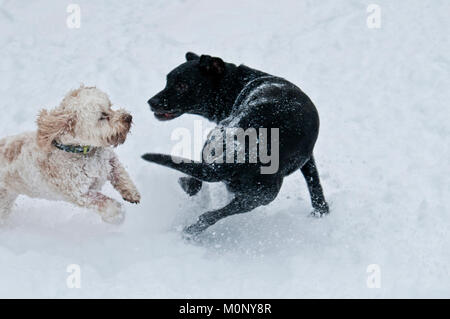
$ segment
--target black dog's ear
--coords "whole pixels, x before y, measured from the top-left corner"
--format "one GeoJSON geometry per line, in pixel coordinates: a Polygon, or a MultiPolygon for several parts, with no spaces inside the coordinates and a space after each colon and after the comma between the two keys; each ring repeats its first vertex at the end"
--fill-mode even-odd
{"type": "Polygon", "coordinates": [[[223,75],[225,71],[225,64],[223,60],[217,57],[212,57],[208,55],[202,55],[200,58],[199,65],[202,71],[206,72],[207,74],[219,76],[223,75]]]}
{"type": "Polygon", "coordinates": [[[200,57],[196,54],[192,52],[187,52],[185,56],[186,60],[187,61],[198,60],[200,57]]]}

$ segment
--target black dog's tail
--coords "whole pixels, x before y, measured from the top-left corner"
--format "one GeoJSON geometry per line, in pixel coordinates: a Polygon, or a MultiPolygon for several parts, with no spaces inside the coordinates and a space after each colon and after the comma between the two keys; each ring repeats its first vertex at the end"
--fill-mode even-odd
{"type": "Polygon", "coordinates": [[[221,180],[217,171],[217,167],[203,163],[197,162],[187,159],[179,157],[162,154],[147,153],[141,157],[147,161],[175,169],[186,174],[205,182],[217,182],[221,180]]]}

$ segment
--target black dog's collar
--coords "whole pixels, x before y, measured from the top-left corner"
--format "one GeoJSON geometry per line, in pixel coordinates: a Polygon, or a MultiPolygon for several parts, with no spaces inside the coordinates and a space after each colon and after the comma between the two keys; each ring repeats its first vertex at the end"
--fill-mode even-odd
{"type": "Polygon", "coordinates": [[[90,146],[69,145],[66,145],[53,141],[53,143],[52,144],[57,148],[66,152],[80,154],[87,155],[92,149],[92,147],[90,146]]]}

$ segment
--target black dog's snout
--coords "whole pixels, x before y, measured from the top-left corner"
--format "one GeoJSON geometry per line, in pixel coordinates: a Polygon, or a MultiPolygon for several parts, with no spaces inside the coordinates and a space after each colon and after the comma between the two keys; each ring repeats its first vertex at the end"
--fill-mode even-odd
{"type": "Polygon", "coordinates": [[[148,103],[152,110],[158,106],[159,104],[160,106],[161,100],[157,97],[152,97],[154,98],[149,99],[147,103],[148,103]]]}

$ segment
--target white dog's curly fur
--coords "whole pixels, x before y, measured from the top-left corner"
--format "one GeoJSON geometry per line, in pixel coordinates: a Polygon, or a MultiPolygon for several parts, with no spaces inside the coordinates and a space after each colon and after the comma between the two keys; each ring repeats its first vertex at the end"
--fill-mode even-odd
{"type": "Polygon", "coordinates": [[[0,220],[6,217],[10,212],[13,204],[18,195],[24,195],[34,198],[42,198],[52,200],[63,200],[82,207],[93,209],[98,212],[104,221],[111,223],[121,223],[124,218],[124,211],[120,203],[104,195],[100,191],[105,182],[109,181],[125,200],[132,203],[140,203],[140,194],[116,156],[111,147],[124,143],[131,126],[132,116],[123,110],[112,111],[109,97],[96,87],[81,87],[68,93],[57,108],[49,111],[42,110],[37,120],[38,128],[37,132],[32,132],[5,138],[0,140],[0,220]],[[73,146],[90,146],[91,150],[86,154],[72,153],[56,148],[53,142],[73,146]]]}

